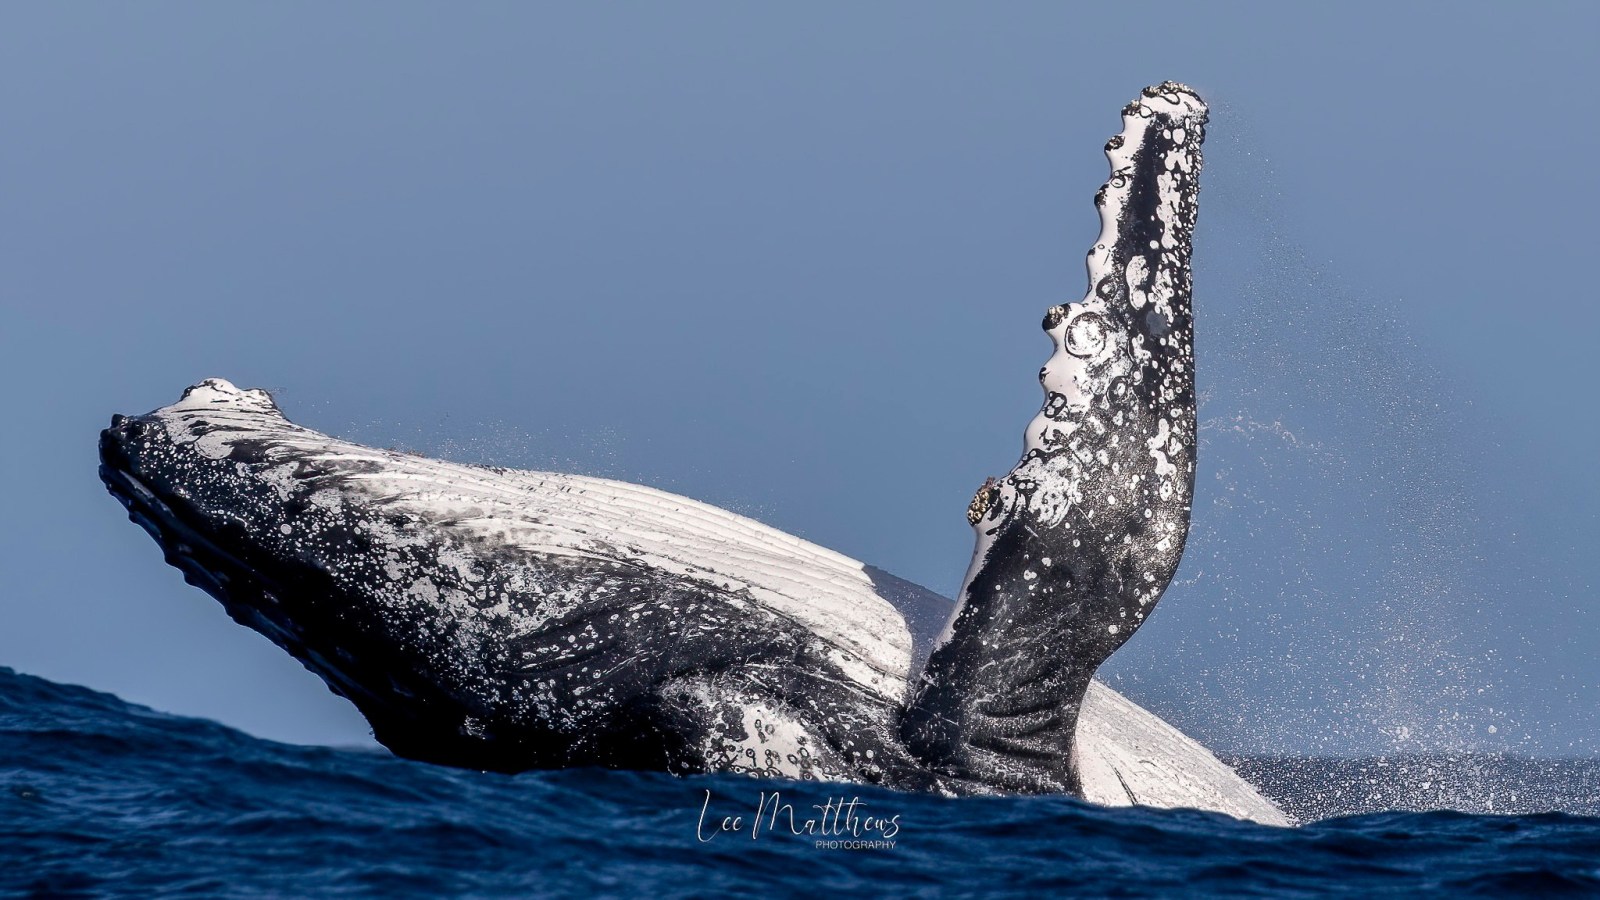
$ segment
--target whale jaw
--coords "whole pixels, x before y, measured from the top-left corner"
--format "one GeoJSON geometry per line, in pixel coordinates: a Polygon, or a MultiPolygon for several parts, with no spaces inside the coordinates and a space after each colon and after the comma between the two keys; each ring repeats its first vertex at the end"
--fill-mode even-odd
{"type": "Polygon", "coordinates": [[[465,733],[461,726],[472,714],[426,680],[415,678],[408,661],[397,658],[327,610],[337,606],[338,587],[323,583],[316,572],[288,567],[207,533],[178,499],[160,495],[125,468],[126,460],[120,448],[126,437],[119,423],[102,432],[100,476],[110,494],[126,508],[129,520],[143,528],[162,549],[165,561],[181,571],[187,584],[201,589],[218,601],[232,620],[263,635],[319,676],[333,693],[351,701],[371,725],[375,739],[401,757],[478,770],[512,772],[525,770],[540,757],[538,746],[507,745],[490,735],[465,733]]]}

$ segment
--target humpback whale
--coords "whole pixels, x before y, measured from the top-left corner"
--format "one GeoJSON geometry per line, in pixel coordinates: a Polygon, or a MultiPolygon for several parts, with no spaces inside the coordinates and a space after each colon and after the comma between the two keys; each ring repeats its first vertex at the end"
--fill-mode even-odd
{"type": "Polygon", "coordinates": [[[190,582],[217,598],[234,619],[275,641],[363,712],[377,740],[402,757],[491,771],[586,766],[854,781],[956,794],[1068,792],[1102,803],[1197,807],[1277,823],[1283,814],[1201,746],[1093,678],[1096,668],[1147,619],[1177,568],[1185,540],[1194,479],[1196,437],[1190,262],[1207,107],[1193,90],[1170,81],[1147,89],[1123,110],[1123,130],[1105,145],[1112,175],[1096,196],[1102,231],[1088,255],[1089,289],[1084,299],[1050,308],[1042,321],[1054,350],[1040,373],[1046,401],[1025,432],[1023,457],[1005,477],[984,483],[966,512],[977,546],[955,602],[761,523],[678,495],[602,478],[463,465],[346,442],[289,422],[269,394],[210,378],[187,389],[178,402],[141,416],[115,416],[100,438],[101,480],[190,582]]]}

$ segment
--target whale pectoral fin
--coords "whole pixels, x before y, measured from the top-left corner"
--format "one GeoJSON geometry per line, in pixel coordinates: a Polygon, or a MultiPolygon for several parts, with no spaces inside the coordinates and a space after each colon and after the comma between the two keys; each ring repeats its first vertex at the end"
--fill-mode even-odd
{"type": "Polygon", "coordinates": [[[1007,476],[981,489],[966,513],[977,534],[975,551],[945,637],[932,653],[902,723],[902,733],[914,753],[943,771],[1013,789],[1074,789],[1071,749],[1080,702],[1095,670],[1148,616],[1176,570],[1186,536],[1193,484],[1196,434],[1190,264],[1207,107],[1191,89],[1169,82],[1148,89],[1123,111],[1124,129],[1105,146],[1112,176],[1095,197],[1103,229],[1088,255],[1089,286],[1083,300],[1049,309],[1043,323],[1054,350],[1040,374],[1046,402],[1026,430],[1023,457],[1007,476]]]}

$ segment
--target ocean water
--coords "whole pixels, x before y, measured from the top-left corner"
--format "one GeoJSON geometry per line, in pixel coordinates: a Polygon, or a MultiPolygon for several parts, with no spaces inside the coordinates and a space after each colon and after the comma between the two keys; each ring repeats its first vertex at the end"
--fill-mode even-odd
{"type": "Polygon", "coordinates": [[[870,897],[940,895],[1203,896],[1600,895],[1600,818],[1552,809],[1595,813],[1596,765],[1495,759],[1241,760],[1244,770],[1303,818],[1384,804],[1424,805],[1430,795],[1472,809],[1492,802],[1515,814],[1391,810],[1312,820],[1296,828],[1269,828],[1202,812],[1098,808],[1066,798],[946,799],[854,786],[581,770],[502,776],[418,764],[372,751],[301,747],[260,740],[213,722],[163,714],[86,689],[0,669],[0,893],[9,896],[369,896],[870,897]]]}

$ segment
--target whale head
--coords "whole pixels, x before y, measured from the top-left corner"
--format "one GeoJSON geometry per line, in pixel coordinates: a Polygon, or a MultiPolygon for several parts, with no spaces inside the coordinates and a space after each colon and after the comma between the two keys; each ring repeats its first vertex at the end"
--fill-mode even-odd
{"type": "MultiPolygon", "coordinates": [[[[295,452],[309,432],[287,420],[266,390],[240,388],[214,377],[190,386],[176,403],[139,416],[116,415],[100,436],[100,478],[129,514],[161,547],[167,562],[182,571],[185,581],[210,593],[236,621],[263,634],[297,658],[376,721],[395,708],[393,679],[383,670],[393,662],[369,648],[384,645],[366,639],[375,622],[338,584],[338,577],[292,524],[318,516],[337,523],[342,514],[315,486],[328,475],[328,465],[295,452]]],[[[353,535],[319,534],[319,546],[355,540],[353,535]]]]}
{"type": "Polygon", "coordinates": [[[168,561],[182,569],[190,582],[210,590],[228,576],[203,564],[204,555],[220,555],[241,566],[249,554],[250,539],[238,511],[262,501],[260,482],[238,476],[252,463],[250,442],[236,439],[236,435],[260,433],[262,424],[288,424],[270,395],[262,389],[242,390],[224,379],[212,378],[187,388],[177,403],[140,416],[115,415],[100,437],[100,476],[110,492],[129,510],[130,518],[151,533],[168,553],[168,561]]]}

